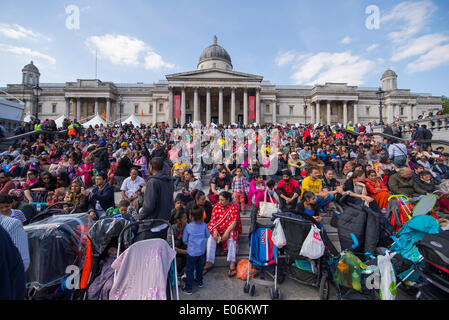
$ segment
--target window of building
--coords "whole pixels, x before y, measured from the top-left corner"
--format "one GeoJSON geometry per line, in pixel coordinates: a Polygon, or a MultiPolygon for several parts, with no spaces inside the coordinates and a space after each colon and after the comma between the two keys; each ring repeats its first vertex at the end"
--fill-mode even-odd
{"type": "Polygon", "coordinates": [[[38,112],[41,113],[42,113],[42,105],[43,104],[39,103],[38,108],[38,112]]]}
{"type": "Polygon", "coordinates": [[[152,106],[152,103],[150,103],[149,106],[149,113],[152,114],[152,108],[153,110],[152,106]]]}
{"type": "Polygon", "coordinates": [[[137,104],[135,104],[135,113],[137,114],[139,109],[139,105],[137,104]]]}
{"type": "Polygon", "coordinates": [[[274,106],[276,109],[276,114],[279,115],[280,113],[280,106],[276,104],[274,106]]]}
{"type": "Polygon", "coordinates": [[[271,105],[267,104],[265,106],[265,113],[270,113],[270,106],[271,105]]]}
{"type": "Polygon", "coordinates": [[[294,111],[294,107],[295,106],[291,105],[289,107],[289,114],[292,115],[293,115],[294,111]]]}
{"type": "Polygon", "coordinates": [[[164,109],[162,102],[160,105],[159,103],[159,112],[163,112],[163,108],[164,109]]]}
{"type": "Polygon", "coordinates": [[[52,104],[52,113],[55,114],[56,112],[57,104],[53,103],[55,104],[52,104]]]}
{"type": "Polygon", "coordinates": [[[120,104],[120,113],[124,113],[124,104],[120,104]]]}
{"type": "Polygon", "coordinates": [[[369,115],[370,113],[370,107],[366,107],[365,110],[366,108],[366,115],[369,115]]]}
{"type": "Polygon", "coordinates": [[[400,107],[400,115],[403,116],[404,114],[404,107],[400,107]]]}

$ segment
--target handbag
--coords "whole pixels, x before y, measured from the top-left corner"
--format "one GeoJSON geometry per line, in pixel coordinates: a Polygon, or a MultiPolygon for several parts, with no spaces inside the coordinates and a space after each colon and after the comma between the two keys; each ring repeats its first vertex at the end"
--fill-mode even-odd
{"type": "Polygon", "coordinates": [[[273,213],[277,213],[279,210],[278,204],[273,202],[273,198],[269,195],[268,195],[270,198],[272,202],[267,202],[267,196],[268,190],[266,190],[264,196],[264,202],[260,201],[259,204],[259,215],[260,217],[264,217],[271,218],[273,213]]]}

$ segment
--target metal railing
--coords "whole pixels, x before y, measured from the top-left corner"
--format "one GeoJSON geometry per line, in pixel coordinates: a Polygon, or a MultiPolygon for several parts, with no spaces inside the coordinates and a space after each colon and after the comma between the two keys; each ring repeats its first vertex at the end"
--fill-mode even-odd
{"type": "MultiPolygon", "coordinates": [[[[365,135],[370,136],[379,136],[384,138],[388,138],[388,139],[406,143],[411,141],[415,141],[420,144],[437,144],[449,146],[449,141],[445,140],[417,140],[400,138],[398,137],[383,133],[380,133],[374,132],[372,133],[365,133],[365,135]]],[[[339,131],[357,136],[357,138],[361,134],[350,130],[348,130],[343,128],[339,128],[335,131],[339,131]]]]}

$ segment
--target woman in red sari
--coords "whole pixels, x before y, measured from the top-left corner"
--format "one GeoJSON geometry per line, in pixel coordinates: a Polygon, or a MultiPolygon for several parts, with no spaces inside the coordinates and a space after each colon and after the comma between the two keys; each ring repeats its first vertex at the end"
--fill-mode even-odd
{"type": "Polygon", "coordinates": [[[210,222],[208,228],[211,235],[208,239],[207,246],[207,256],[203,274],[207,273],[213,266],[215,259],[216,244],[222,243],[222,253],[227,249],[227,260],[230,264],[228,276],[231,277],[236,275],[236,257],[238,250],[238,238],[242,231],[242,227],[238,205],[232,202],[232,194],[226,191],[222,191],[219,196],[219,202],[214,205],[210,222]]]}
{"type": "Polygon", "coordinates": [[[387,187],[378,176],[375,170],[370,170],[368,173],[368,178],[364,180],[368,196],[375,199],[380,209],[387,209],[388,205],[388,199],[390,196],[389,190],[387,187]]]}

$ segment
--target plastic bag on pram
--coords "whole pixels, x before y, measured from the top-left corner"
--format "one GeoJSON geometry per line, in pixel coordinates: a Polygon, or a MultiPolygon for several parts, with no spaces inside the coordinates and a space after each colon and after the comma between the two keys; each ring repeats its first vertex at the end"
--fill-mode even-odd
{"type": "MultiPolygon", "coordinates": [[[[92,247],[94,255],[101,255],[109,244],[112,238],[119,237],[120,233],[126,226],[130,224],[128,220],[121,218],[114,218],[104,218],[97,221],[91,228],[88,233],[92,243],[92,247]]],[[[129,228],[124,238],[123,246],[128,247],[131,245],[131,231],[129,228]]]]}
{"type": "Polygon", "coordinates": [[[88,243],[86,235],[92,223],[90,216],[86,213],[63,215],[56,215],[28,225],[24,227],[28,237],[28,241],[30,256],[30,264],[27,274],[27,285],[32,285],[38,288],[46,287],[58,284],[68,275],[67,270],[67,266],[77,266],[81,270],[84,264],[88,243]]]}

